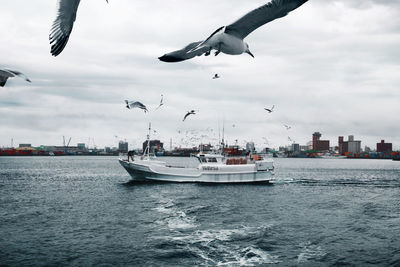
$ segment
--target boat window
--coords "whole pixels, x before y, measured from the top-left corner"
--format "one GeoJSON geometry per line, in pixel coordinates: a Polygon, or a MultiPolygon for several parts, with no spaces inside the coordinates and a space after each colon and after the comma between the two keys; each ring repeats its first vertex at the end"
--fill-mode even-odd
{"type": "Polygon", "coordinates": [[[217,162],[217,159],[215,158],[210,158],[209,157],[208,162],[217,162]]]}
{"type": "Polygon", "coordinates": [[[203,162],[207,162],[205,157],[200,157],[200,161],[203,162]]]}

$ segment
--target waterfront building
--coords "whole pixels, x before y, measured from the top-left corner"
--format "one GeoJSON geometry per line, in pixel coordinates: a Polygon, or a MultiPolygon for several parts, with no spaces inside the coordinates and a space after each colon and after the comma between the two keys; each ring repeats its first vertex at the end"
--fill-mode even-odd
{"type": "Polygon", "coordinates": [[[354,136],[353,135],[349,135],[348,137],[348,141],[344,141],[344,140],[343,136],[339,136],[338,140],[339,152],[342,155],[344,155],[349,152],[352,153],[357,154],[361,153],[361,141],[359,140],[354,140],[354,136]]]}
{"type": "Polygon", "coordinates": [[[118,148],[119,152],[123,153],[127,153],[128,151],[128,142],[120,141],[119,144],[118,148]]]}
{"type": "Polygon", "coordinates": [[[322,151],[329,151],[329,146],[330,148],[329,141],[330,140],[320,140],[321,135],[322,137],[321,133],[317,132],[316,131],[313,135],[312,148],[313,150],[322,151]]]}
{"type": "Polygon", "coordinates": [[[85,143],[78,143],[77,146],[79,149],[83,151],[86,150],[85,143]]]}
{"type": "Polygon", "coordinates": [[[300,145],[295,143],[294,142],[291,146],[291,151],[296,152],[300,152],[300,145]]]}
{"type": "Polygon", "coordinates": [[[25,148],[32,147],[32,145],[30,144],[19,144],[19,148],[25,148]]]}
{"type": "Polygon", "coordinates": [[[385,143],[384,139],[383,141],[382,139],[380,143],[377,143],[377,152],[392,152],[392,143],[385,143]]]}

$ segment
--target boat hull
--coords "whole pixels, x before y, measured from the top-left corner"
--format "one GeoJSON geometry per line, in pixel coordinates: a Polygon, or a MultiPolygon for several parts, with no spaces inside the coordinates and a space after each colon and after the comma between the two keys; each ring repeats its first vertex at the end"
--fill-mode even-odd
{"type": "Polygon", "coordinates": [[[247,170],[238,171],[233,168],[219,170],[218,172],[210,168],[206,170],[195,168],[186,168],[168,167],[160,165],[148,164],[142,161],[136,162],[128,162],[120,159],[119,162],[131,176],[133,181],[153,181],[166,182],[189,183],[252,183],[269,182],[273,180],[273,170],[271,169],[261,171],[249,166],[247,170]]]}

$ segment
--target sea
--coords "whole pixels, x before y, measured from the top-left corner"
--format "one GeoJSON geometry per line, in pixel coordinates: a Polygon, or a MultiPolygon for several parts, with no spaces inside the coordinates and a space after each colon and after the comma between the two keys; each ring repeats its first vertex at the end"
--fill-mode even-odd
{"type": "MultiPolygon", "coordinates": [[[[275,159],[275,182],[271,184],[223,184],[133,183],[124,169],[119,165],[117,157],[0,157],[0,266],[7,266],[357,266],[400,266],[400,161],[365,159],[299,159],[281,158],[275,159]]],[[[190,161],[190,158],[168,158],[177,161],[190,161]]]]}

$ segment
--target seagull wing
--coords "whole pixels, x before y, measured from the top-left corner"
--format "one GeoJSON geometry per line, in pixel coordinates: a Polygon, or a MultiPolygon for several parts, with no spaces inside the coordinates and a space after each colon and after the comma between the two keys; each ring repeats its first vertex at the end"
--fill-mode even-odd
{"type": "Polygon", "coordinates": [[[185,121],[185,120],[188,116],[192,114],[193,113],[188,112],[184,117],[183,121],[185,121]]]}
{"type": "Polygon", "coordinates": [[[51,46],[51,55],[55,56],[59,55],[63,50],[67,43],[72,30],[80,0],[58,0],[58,13],[57,17],[53,23],[52,28],[50,32],[49,38],[51,46]]]}
{"type": "Polygon", "coordinates": [[[142,108],[140,109],[144,110],[145,113],[148,112],[147,108],[144,104],[140,103],[140,107],[138,108],[142,108]]]}
{"type": "Polygon", "coordinates": [[[163,95],[161,95],[161,99],[159,105],[156,109],[157,111],[163,104],[163,95]]]}
{"type": "Polygon", "coordinates": [[[6,69],[7,72],[8,70],[8,72],[13,74],[14,77],[14,75],[22,78],[26,80],[24,81],[31,82],[31,80],[24,74],[18,71],[6,69]]]}
{"type": "Polygon", "coordinates": [[[199,42],[195,42],[191,43],[182,49],[171,52],[159,57],[159,60],[166,62],[178,62],[190,59],[196,56],[200,56],[211,49],[210,48],[207,44],[202,45],[204,41],[197,41],[199,42]]]}
{"type": "Polygon", "coordinates": [[[0,68],[0,87],[4,87],[8,79],[8,78],[13,77],[14,77],[14,75],[8,71],[6,70],[1,70],[0,68]]]}
{"type": "Polygon", "coordinates": [[[243,39],[252,32],[261,26],[278,18],[284,17],[290,12],[294,10],[309,0],[272,0],[272,1],[248,13],[233,23],[226,27],[225,32],[229,34],[233,35],[241,39],[243,39]]]}

